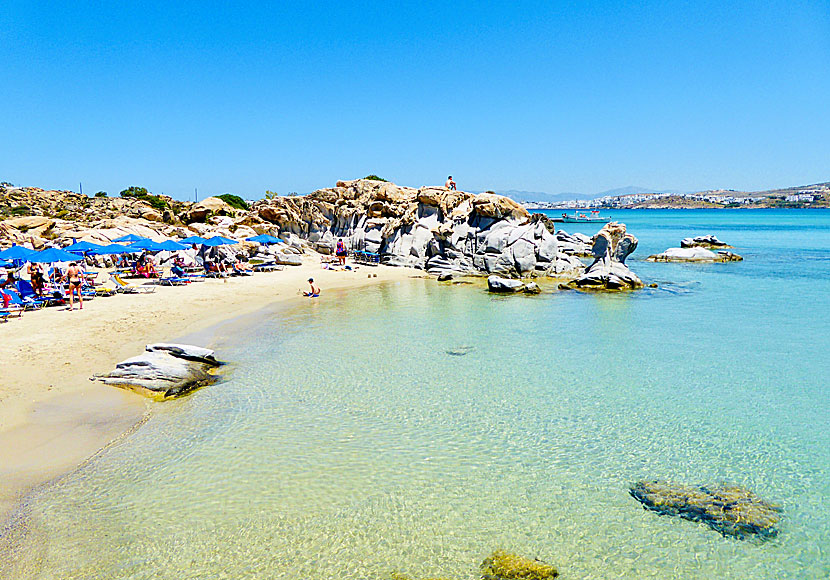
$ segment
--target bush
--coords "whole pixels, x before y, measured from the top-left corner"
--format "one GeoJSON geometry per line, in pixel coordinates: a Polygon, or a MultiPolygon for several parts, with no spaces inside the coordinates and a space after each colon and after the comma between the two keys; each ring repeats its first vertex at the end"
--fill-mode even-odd
{"type": "Polygon", "coordinates": [[[242,210],[248,210],[249,208],[248,204],[240,197],[233,194],[227,193],[217,196],[215,196],[224,201],[229,205],[234,208],[242,210]]]}
{"type": "Polygon", "coordinates": [[[388,180],[373,174],[372,174],[365,177],[364,178],[364,179],[384,182],[388,182],[388,180]]]}
{"type": "Polygon", "coordinates": [[[142,199],[147,197],[150,195],[147,189],[143,187],[134,186],[130,186],[130,187],[120,192],[119,196],[126,198],[137,198],[142,199]]]}
{"type": "Polygon", "coordinates": [[[108,196],[107,192],[103,191],[99,191],[94,194],[94,197],[99,198],[104,198],[108,196]]]}
{"type": "Polygon", "coordinates": [[[11,215],[16,216],[22,216],[29,215],[29,210],[28,206],[22,205],[24,206],[16,206],[11,209],[11,215]]]}
{"type": "Polygon", "coordinates": [[[166,200],[160,196],[152,195],[145,187],[131,186],[130,187],[120,192],[120,196],[124,198],[129,198],[138,199],[147,203],[156,210],[162,211],[168,208],[168,204],[166,200]]]}

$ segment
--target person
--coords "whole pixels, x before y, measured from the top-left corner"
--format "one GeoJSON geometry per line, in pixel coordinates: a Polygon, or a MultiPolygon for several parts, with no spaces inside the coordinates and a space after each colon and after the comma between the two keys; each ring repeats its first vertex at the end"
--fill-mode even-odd
{"type": "Polygon", "coordinates": [[[0,297],[3,303],[3,308],[8,308],[11,301],[11,295],[3,291],[4,288],[15,289],[16,287],[16,279],[13,270],[9,269],[7,272],[7,277],[0,281],[0,297]]]}
{"type": "Polygon", "coordinates": [[[304,296],[309,297],[319,297],[321,291],[319,287],[315,285],[313,278],[308,278],[309,287],[309,291],[303,293],[304,296]]]}
{"type": "Polygon", "coordinates": [[[82,272],[75,262],[72,262],[64,275],[63,279],[68,281],[68,291],[70,302],[69,311],[74,310],[74,294],[77,293],[79,304],[79,310],[83,308],[83,300],[81,291],[82,279],[82,272]]]}
{"type": "Polygon", "coordinates": [[[346,263],[347,251],[341,237],[337,242],[335,254],[338,259],[341,266],[345,266],[346,263]]]}
{"type": "Polygon", "coordinates": [[[446,184],[445,182],[445,187],[450,190],[456,190],[456,184],[453,180],[453,178],[450,174],[447,179],[446,184]]]}
{"type": "Polygon", "coordinates": [[[43,289],[45,285],[42,270],[40,264],[32,262],[30,262],[27,269],[28,274],[29,274],[32,287],[35,293],[38,297],[42,297],[43,293],[43,289]]]}
{"type": "Polygon", "coordinates": [[[235,275],[251,275],[253,270],[243,260],[243,256],[241,255],[237,255],[237,259],[233,266],[233,271],[235,275]]]}

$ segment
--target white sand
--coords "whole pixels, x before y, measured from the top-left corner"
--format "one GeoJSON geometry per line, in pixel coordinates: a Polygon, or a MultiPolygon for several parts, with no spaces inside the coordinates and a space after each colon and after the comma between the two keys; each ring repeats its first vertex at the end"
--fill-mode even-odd
{"type": "Polygon", "coordinates": [[[89,376],[111,370],[117,362],[140,353],[147,343],[169,341],[259,309],[278,300],[299,299],[298,290],[307,288],[307,279],[312,276],[323,291],[320,300],[326,300],[326,290],[343,289],[422,275],[422,271],[381,266],[360,268],[353,271],[322,270],[317,257],[309,257],[305,265],[253,276],[209,280],[180,287],[158,287],[155,293],[99,297],[84,304],[84,310],[68,311],[60,307],[29,312],[0,326],[0,510],[0,520],[33,487],[69,471],[108,443],[134,427],[151,405],[156,405],[139,395],[90,381],[89,376]]]}

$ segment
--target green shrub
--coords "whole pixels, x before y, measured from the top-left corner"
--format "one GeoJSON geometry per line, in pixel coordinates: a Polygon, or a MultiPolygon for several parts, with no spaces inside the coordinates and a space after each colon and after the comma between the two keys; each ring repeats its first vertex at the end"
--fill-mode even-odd
{"type": "Polygon", "coordinates": [[[249,208],[248,204],[240,197],[233,194],[227,193],[217,196],[215,196],[224,201],[229,205],[234,208],[242,210],[248,210],[249,208]]]}
{"type": "Polygon", "coordinates": [[[119,195],[124,198],[129,198],[138,199],[147,203],[156,210],[162,211],[168,208],[167,200],[159,196],[149,193],[145,187],[132,186],[122,191],[121,191],[119,195]]]}
{"type": "Polygon", "coordinates": [[[388,182],[388,180],[373,174],[367,176],[363,179],[377,181],[388,182]]]}
{"type": "Polygon", "coordinates": [[[107,192],[103,191],[99,191],[94,194],[94,197],[99,198],[104,198],[108,196],[107,192]]]}
{"type": "Polygon", "coordinates": [[[119,196],[126,198],[137,198],[142,199],[147,197],[150,195],[147,189],[143,187],[134,186],[130,186],[130,187],[120,192],[119,196]]]}
{"type": "Polygon", "coordinates": [[[18,216],[22,216],[29,215],[29,210],[28,206],[22,205],[24,206],[16,206],[11,209],[11,215],[18,216]]]}

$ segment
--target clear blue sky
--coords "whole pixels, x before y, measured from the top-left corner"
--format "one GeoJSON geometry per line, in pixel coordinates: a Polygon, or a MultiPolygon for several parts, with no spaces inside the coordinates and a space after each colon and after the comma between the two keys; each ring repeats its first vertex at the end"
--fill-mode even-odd
{"type": "Polygon", "coordinates": [[[760,189],[830,180],[830,6],[829,0],[744,2],[463,2],[47,2],[5,0],[0,11],[0,180],[42,187],[116,193],[131,184],[183,198],[227,192],[258,198],[267,190],[306,192],[373,172],[405,185],[439,184],[452,173],[461,188],[591,193],[627,185],[686,190],[714,188],[760,189]]]}

